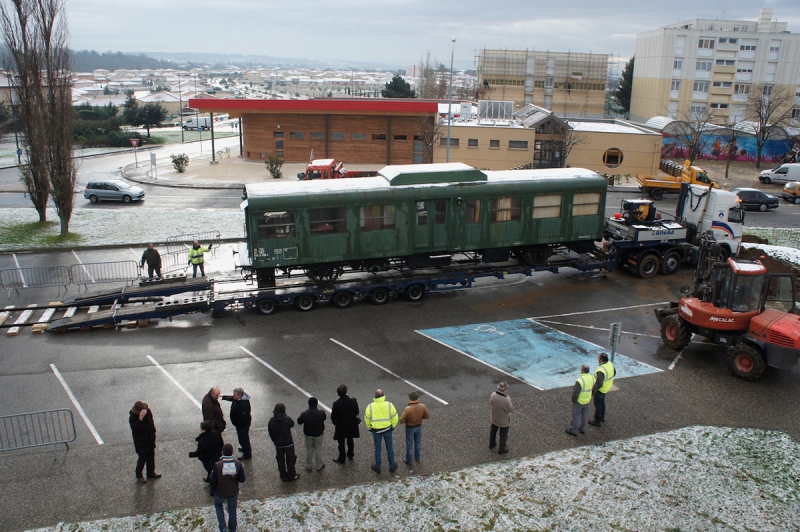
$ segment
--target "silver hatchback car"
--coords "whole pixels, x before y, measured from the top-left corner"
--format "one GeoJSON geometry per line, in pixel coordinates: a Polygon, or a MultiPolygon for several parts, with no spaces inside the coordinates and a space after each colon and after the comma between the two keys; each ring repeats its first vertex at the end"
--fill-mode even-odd
{"type": "Polygon", "coordinates": [[[101,201],[121,201],[125,203],[144,199],[145,194],[144,190],[138,186],[134,186],[119,180],[91,180],[87,185],[84,191],[84,198],[89,200],[92,204],[101,201]]]}

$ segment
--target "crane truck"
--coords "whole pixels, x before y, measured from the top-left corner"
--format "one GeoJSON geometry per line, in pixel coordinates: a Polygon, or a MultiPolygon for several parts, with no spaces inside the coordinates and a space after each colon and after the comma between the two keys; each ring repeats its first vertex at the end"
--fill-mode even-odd
{"type": "Polygon", "coordinates": [[[641,191],[657,201],[661,200],[665,194],[680,193],[681,187],[683,183],[694,184],[714,188],[719,188],[719,185],[710,179],[706,171],[699,167],[691,165],[691,161],[685,160],[682,166],[675,164],[670,164],[663,167],[667,172],[663,175],[648,175],[637,173],[637,180],[641,191]]]}

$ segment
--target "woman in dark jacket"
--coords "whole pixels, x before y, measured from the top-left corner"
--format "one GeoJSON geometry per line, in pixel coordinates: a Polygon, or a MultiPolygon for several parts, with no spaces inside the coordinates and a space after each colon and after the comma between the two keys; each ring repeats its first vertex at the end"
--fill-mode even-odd
{"type": "Polygon", "coordinates": [[[146,483],[146,479],[142,476],[145,465],[147,478],[156,479],[163,475],[155,473],[154,457],[156,444],[156,430],[153,415],[147,404],[138,400],[134,405],[130,412],[129,419],[135,450],[138,456],[138,459],[135,471],[136,477],[140,483],[146,483]]]}
{"type": "Polygon", "coordinates": [[[211,472],[215,463],[221,459],[224,442],[219,431],[214,429],[212,421],[207,420],[200,423],[201,433],[196,439],[198,445],[196,451],[188,453],[190,458],[198,458],[207,472],[207,476],[203,480],[209,483],[211,472]]]}
{"type": "Polygon", "coordinates": [[[359,417],[359,407],[355,398],[350,398],[347,394],[347,386],[342,384],[337,389],[338,399],[333,403],[331,413],[331,422],[335,425],[334,438],[338,442],[339,456],[334,461],[340,464],[345,463],[345,441],[347,444],[347,457],[352,461],[354,457],[354,438],[359,438],[360,434],[358,425],[361,421],[359,417]]]}

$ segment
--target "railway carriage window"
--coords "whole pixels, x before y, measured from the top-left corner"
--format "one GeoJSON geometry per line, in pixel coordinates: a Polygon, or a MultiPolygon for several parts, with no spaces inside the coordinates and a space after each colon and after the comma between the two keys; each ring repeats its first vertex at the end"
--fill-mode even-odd
{"type": "Polygon", "coordinates": [[[599,213],[600,201],[600,192],[592,192],[590,193],[580,193],[574,195],[573,199],[572,216],[596,215],[599,213]]]}
{"type": "Polygon", "coordinates": [[[535,196],[533,200],[533,219],[560,218],[563,196],[561,195],[548,195],[546,196],[535,196]]]}
{"type": "Polygon", "coordinates": [[[258,219],[258,239],[291,238],[295,237],[295,216],[294,212],[270,212],[262,214],[258,219]]]}
{"type": "Polygon", "coordinates": [[[361,207],[360,212],[360,227],[362,232],[366,232],[373,231],[391,229],[395,228],[395,205],[375,205],[373,206],[361,207]]]}
{"type": "Polygon", "coordinates": [[[481,204],[480,200],[466,200],[466,224],[480,224],[480,210],[481,212],[480,204],[481,204]]]}
{"type": "Polygon", "coordinates": [[[446,224],[447,204],[447,200],[438,200],[434,202],[434,208],[435,212],[434,217],[434,221],[435,225],[441,225],[446,224]]]}
{"type": "Polygon", "coordinates": [[[324,208],[312,209],[309,211],[310,219],[310,233],[313,235],[325,235],[329,234],[342,233],[346,232],[346,208],[324,208]]]}
{"type": "Polygon", "coordinates": [[[416,203],[416,222],[417,226],[423,226],[427,225],[428,219],[428,210],[426,201],[421,201],[416,203]]]}
{"type": "Polygon", "coordinates": [[[509,198],[496,198],[491,200],[490,209],[490,219],[492,222],[515,221],[519,221],[521,217],[521,213],[522,197],[511,197],[509,198]]]}

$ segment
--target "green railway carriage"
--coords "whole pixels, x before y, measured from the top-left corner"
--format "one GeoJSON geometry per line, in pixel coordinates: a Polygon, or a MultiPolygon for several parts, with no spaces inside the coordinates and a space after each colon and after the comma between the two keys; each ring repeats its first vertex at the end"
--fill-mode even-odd
{"type": "Polygon", "coordinates": [[[388,166],[380,170],[379,177],[253,184],[247,185],[243,205],[250,266],[261,287],[274,286],[275,271],[291,272],[299,269],[318,282],[332,281],[346,268],[373,272],[398,267],[416,268],[445,266],[450,263],[453,254],[463,254],[474,260],[489,263],[506,262],[512,257],[531,265],[542,263],[551,255],[553,246],[565,246],[578,252],[586,252],[594,247],[594,242],[602,238],[607,184],[596,172],[578,168],[511,171],[481,171],[460,163],[388,166]]]}

